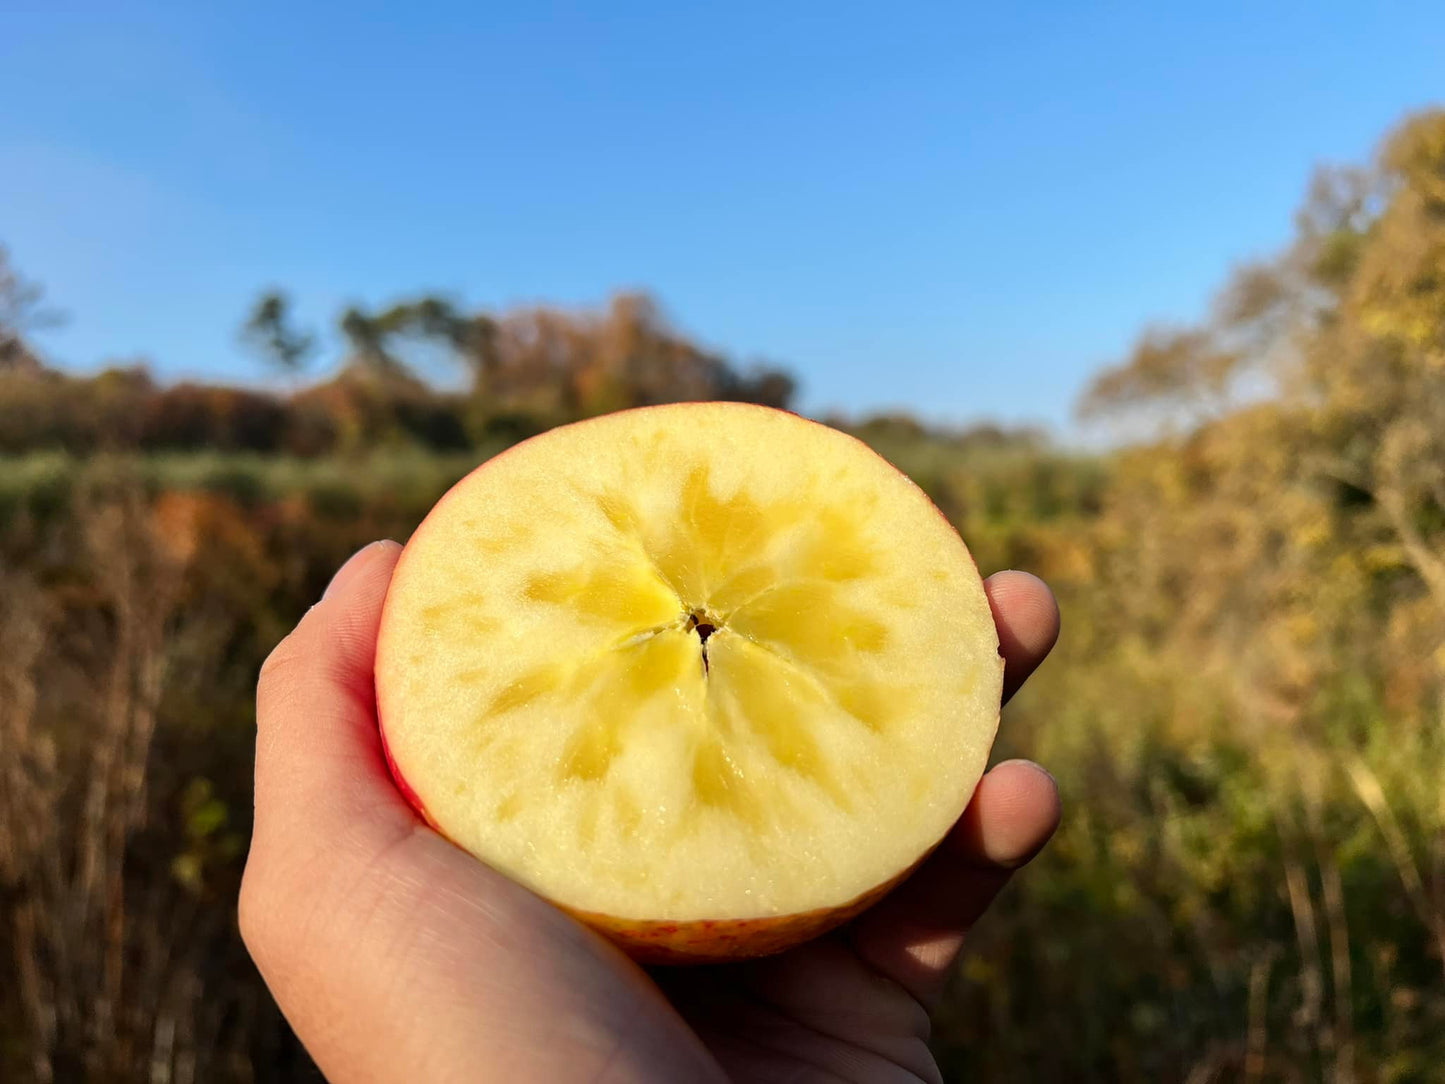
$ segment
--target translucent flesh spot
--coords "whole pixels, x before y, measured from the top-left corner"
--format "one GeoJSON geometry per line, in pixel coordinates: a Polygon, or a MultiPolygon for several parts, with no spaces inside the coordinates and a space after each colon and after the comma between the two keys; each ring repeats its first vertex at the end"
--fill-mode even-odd
{"type": "MultiPolygon", "coordinates": [[[[586,655],[527,669],[499,690],[485,706],[479,725],[523,708],[554,711],[573,720],[555,771],[559,781],[586,784],[605,782],[630,743],[637,718],[658,698],[669,693],[671,723],[692,735],[686,770],[694,806],[721,812],[758,828],[764,802],[760,774],[782,771],[846,809],[850,798],[827,754],[827,727],[857,724],[878,736],[908,705],[909,690],[871,674],[860,665],[889,646],[887,621],[847,595],[847,586],[877,571],[880,559],[864,528],[865,508],[811,507],[806,498],[762,503],[743,492],[717,493],[705,463],[686,471],[671,514],[643,516],[629,496],[613,489],[584,494],[607,527],[588,563],[530,573],[522,582],[524,603],[559,613],[578,626],[597,629],[596,648],[586,655]]],[[[477,607],[471,626],[482,636],[497,627],[477,593],[458,598],[477,607]]],[[[635,798],[622,791],[620,823],[635,823],[640,815],[635,798]]],[[[513,793],[496,811],[509,818],[526,797],[513,793]]],[[[426,616],[456,616],[455,606],[432,606],[426,616]]],[[[587,817],[587,832],[595,831],[596,810],[587,817]]]]}
{"type": "Polygon", "coordinates": [[[729,756],[723,740],[716,734],[709,734],[699,741],[692,760],[692,785],[697,798],[705,806],[720,809],[746,820],[755,820],[761,811],[746,774],[729,756]]]}

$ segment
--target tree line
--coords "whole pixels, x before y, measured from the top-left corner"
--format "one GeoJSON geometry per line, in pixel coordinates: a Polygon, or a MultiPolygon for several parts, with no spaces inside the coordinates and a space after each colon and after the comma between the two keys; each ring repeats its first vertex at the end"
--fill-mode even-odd
{"type": "Polygon", "coordinates": [[[163,387],[142,364],[115,366],[84,378],[47,368],[33,342],[34,332],[59,320],[43,303],[43,292],[18,274],[0,247],[0,451],[16,452],[38,447],[227,450],[318,455],[406,442],[443,451],[526,435],[557,424],[619,409],[686,400],[735,400],[788,408],[797,386],[789,372],[773,366],[742,367],[674,329],[651,296],[620,292],[598,311],[536,306],[496,314],[466,311],[447,298],[425,295],[372,310],[351,306],[338,316],[336,329],[345,348],[333,377],[297,385],[319,355],[320,335],[298,324],[289,294],[271,289],[258,298],[240,327],[241,342],[294,384],[290,393],[186,382],[163,387]],[[442,359],[463,374],[459,387],[437,388],[422,377],[420,359],[442,359]]]}

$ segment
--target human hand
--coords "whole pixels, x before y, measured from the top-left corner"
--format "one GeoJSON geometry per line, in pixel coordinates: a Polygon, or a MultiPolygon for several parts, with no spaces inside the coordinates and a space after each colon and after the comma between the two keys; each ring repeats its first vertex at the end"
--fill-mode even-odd
{"type": "MultiPolygon", "coordinates": [[[[371,670],[382,603],[401,547],[382,541],[360,551],[339,571],[325,595],[266,661],[258,684],[255,825],[240,897],[241,934],[276,1000],[322,1071],[334,1082],[568,1081],[938,1081],[939,1072],[927,1048],[928,1017],[967,932],[1015,870],[1039,851],[1058,825],[1060,801],[1052,777],[1030,762],[1007,761],[986,774],[951,836],[905,884],[842,930],[778,956],[747,963],[647,973],[593,931],[441,838],[418,818],[393,785],[380,747],[371,670]]],[[[986,581],[1004,654],[1006,699],[1047,654],[1058,634],[1058,612],[1048,587],[1025,573],[1003,572],[986,581]]]]}

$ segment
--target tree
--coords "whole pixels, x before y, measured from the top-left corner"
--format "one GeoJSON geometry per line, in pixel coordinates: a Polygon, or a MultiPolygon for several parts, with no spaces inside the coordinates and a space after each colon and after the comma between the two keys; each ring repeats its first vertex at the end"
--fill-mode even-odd
{"type": "Polygon", "coordinates": [[[1356,493],[1373,513],[1358,519],[1356,545],[1392,547],[1428,592],[1440,616],[1445,617],[1445,289],[1445,109],[1410,117],[1387,138],[1372,170],[1320,170],[1299,216],[1297,240],[1274,260],[1237,271],[1218,296],[1213,319],[1198,327],[1146,337],[1122,364],[1101,374],[1087,391],[1080,410],[1087,415],[1190,409],[1196,419],[1217,416],[1207,405],[1224,401],[1252,375],[1274,408],[1289,416],[1302,470],[1314,481],[1356,493]]]}
{"type": "Polygon", "coordinates": [[[426,361],[444,358],[470,371],[472,404],[484,414],[521,414],[555,419],[591,415],[643,405],[692,400],[742,400],[786,408],[797,387],[785,370],[762,365],[741,373],[728,358],[703,348],[670,325],[656,302],[645,293],[617,294],[604,309],[579,311],[540,306],[493,314],[467,310],[442,295],[424,294],[371,311],[352,306],[342,314],[339,327],[349,346],[348,368],[397,384],[422,385],[418,377],[426,361]]]}
{"type": "Polygon", "coordinates": [[[1378,211],[1360,228],[1343,227],[1335,244],[1345,251],[1338,308],[1304,354],[1308,387],[1317,398],[1317,427],[1328,448],[1326,465],[1348,483],[1372,495],[1406,559],[1428,587],[1440,612],[1445,615],[1445,111],[1432,111],[1410,119],[1389,137],[1380,158],[1378,211]]]}
{"type": "Polygon", "coordinates": [[[384,330],[378,326],[377,321],[362,310],[354,306],[346,309],[339,318],[339,328],[347,344],[347,365],[365,371],[382,372],[396,370],[401,364],[387,351],[384,330]]]}
{"type": "Polygon", "coordinates": [[[42,367],[39,356],[28,341],[28,336],[35,331],[56,326],[64,322],[61,312],[43,306],[44,287],[24,279],[11,263],[7,249],[0,244],[0,371],[39,371],[42,367]]]}
{"type": "Polygon", "coordinates": [[[290,300],[284,292],[268,291],[258,298],[242,328],[242,339],[280,372],[289,376],[298,374],[315,351],[316,345],[314,334],[297,328],[293,323],[290,300]]]}

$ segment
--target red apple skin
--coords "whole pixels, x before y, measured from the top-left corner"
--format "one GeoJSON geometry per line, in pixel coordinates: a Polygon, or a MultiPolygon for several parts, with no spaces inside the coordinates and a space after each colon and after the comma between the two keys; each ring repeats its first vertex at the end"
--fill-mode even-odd
{"type": "MultiPolygon", "coordinates": [[[[827,933],[867,910],[910,876],[937,847],[937,843],[909,867],[846,904],[788,915],[749,918],[681,921],[637,920],[578,910],[550,902],[614,943],[636,962],[646,965],[684,965],[722,963],[776,954],[827,933]]],[[[387,766],[401,795],[428,826],[454,844],[429,813],[417,792],[404,777],[387,744],[384,720],[378,711],[380,739],[387,766]]],[[[546,436],[544,432],[512,446],[475,467],[447,491],[413,532],[412,539],[424,533],[432,516],[462,488],[462,483],[490,467],[521,446],[546,436]]],[[[753,404],[730,404],[742,408],[786,414],[812,425],[831,428],[794,412],[753,404]]],[[[952,530],[952,524],[922,488],[902,471],[890,464],[928,503],[952,530]]],[[[374,674],[378,706],[383,702],[384,670],[374,674]]],[[[635,408],[626,413],[670,408],[678,403],[635,408]]],[[[398,572],[413,550],[408,543],[397,563],[398,572]]],[[[879,458],[883,458],[863,441],[843,433],[879,458]]],[[[964,548],[977,573],[982,574],[970,549],[964,548]]],[[[584,426],[596,418],[571,424],[584,426]]]]}
{"type": "Polygon", "coordinates": [[[723,963],[776,954],[823,935],[855,917],[879,901],[916,869],[917,864],[845,905],[788,915],[738,919],[699,920],[678,922],[628,920],[600,914],[563,909],[619,946],[629,956],[642,965],[689,965],[723,963]]]}
{"type": "MultiPolygon", "coordinates": [[[[750,918],[673,921],[633,920],[554,904],[622,949],[630,958],[643,965],[691,965],[727,962],[775,954],[827,933],[865,911],[913,873],[927,857],[927,853],[912,866],[845,905],[788,915],[750,918]]],[[[381,736],[388,767],[398,789],[417,815],[442,837],[447,838],[400,771],[381,736]]]]}
{"type": "Polygon", "coordinates": [[[419,796],[402,774],[391,753],[386,737],[384,728],[378,727],[382,749],[388,769],[398,790],[417,815],[432,829],[445,837],[439,826],[429,814],[419,796]]]}
{"type": "MultiPolygon", "coordinates": [[[[713,919],[686,921],[633,920],[555,905],[612,942],[641,965],[695,965],[728,962],[776,954],[827,933],[867,910],[908,877],[927,858],[926,854],[913,866],[847,904],[789,915],[736,919],[713,919]]],[[[445,838],[445,834],[431,817],[386,750],[387,762],[396,785],[418,816],[445,838]]]]}

